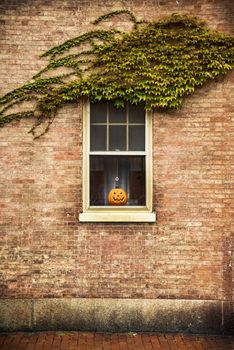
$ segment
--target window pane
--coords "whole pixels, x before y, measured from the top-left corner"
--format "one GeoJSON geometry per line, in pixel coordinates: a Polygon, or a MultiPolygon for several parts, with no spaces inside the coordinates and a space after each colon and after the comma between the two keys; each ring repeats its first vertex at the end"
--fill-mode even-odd
{"type": "Polygon", "coordinates": [[[100,103],[96,103],[90,104],[90,122],[93,123],[106,123],[107,115],[107,103],[105,102],[98,102],[100,103]]]}
{"type": "Polygon", "coordinates": [[[140,205],[142,206],[146,204],[146,200],[145,179],[145,158],[143,157],[132,157],[130,165],[131,165],[129,173],[129,188],[130,190],[129,205],[140,205]]]}
{"type": "Polygon", "coordinates": [[[146,204],[145,173],[145,156],[90,156],[90,206],[109,206],[108,199],[108,195],[111,190],[117,187],[122,188],[127,194],[127,202],[126,206],[143,206],[146,204]]]}
{"type": "Polygon", "coordinates": [[[104,201],[105,196],[104,191],[105,184],[104,183],[104,161],[103,157],[91,157],[90,160],[90,205],[96,206],[97,205],[105,205],[105,199],[104,201]]]}
{"type": "Polygon", "coordinates": [[[93,151],[99,151],[106,150],[106,126],[95,125],[91,125],[90,132],[90,150],[93,151]]]}
{"type": "Polygon", "coordinates": [[[109,122],[112,123],[126,123],[126,108],[115,108],[113,103],[109,103],[109,122]]]}
{"type": "Polygon", "coordinates": [[[109,150],[112,151],[119,151],[126,150],[126,126],[110,126],[109,129],[109,150]]]}
{"type": "Polygon", "coordinates": [[[143,106],[141,105],[138,106],[132,105],[129,104],[129,122],[132,123],[145,123],[145,111],[143,106]]]}
{"type": "Polygon", "coordinates": [[[139,125],[141,126],[129,126],[129,151],[144,151],[145,149],[145,126],[143,125],[139,125]]]}

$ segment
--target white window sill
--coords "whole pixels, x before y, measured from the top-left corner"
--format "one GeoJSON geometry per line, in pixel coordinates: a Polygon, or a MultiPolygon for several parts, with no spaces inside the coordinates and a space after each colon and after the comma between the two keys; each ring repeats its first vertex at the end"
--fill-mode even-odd
{"type": "Polygon", "coordinates": [[[79,216],[79,221],[82,222],[155,222],[156,220],[156,215],[155,213],[147,212],[134,212],[130,213],[130,212],[126,213],[122,212],[110,212],[106,213],[100,212],[84,212],[86,213],[81,213],[79,216]]]}

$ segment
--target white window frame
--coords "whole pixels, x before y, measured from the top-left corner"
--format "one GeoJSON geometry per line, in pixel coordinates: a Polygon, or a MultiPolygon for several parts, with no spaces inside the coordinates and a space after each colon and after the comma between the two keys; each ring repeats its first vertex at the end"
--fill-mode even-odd
{"type": "Polygon", "coordinates": [[[90,152],[90,105],[89,101],[85,101],[83,105],[83,182],[83,212],[79,214],[79,221],[82,222],[156,222],[156,216],[152,209],[153,180],[152,175],[152,112],[146,111],[146,116],[145,120],[146,124],[145,135],[145,151],[141,152],[137,151],[112,151],[90,152]],[[90,174],[89,163],[89,155],[106,155],[124,155],[128,156],[133,155],[141,155],[145,156],[145,167],[146,175],[145,173],[146,183],[146,206],[89,206],[90,199],[89,178],[90,174]]]}

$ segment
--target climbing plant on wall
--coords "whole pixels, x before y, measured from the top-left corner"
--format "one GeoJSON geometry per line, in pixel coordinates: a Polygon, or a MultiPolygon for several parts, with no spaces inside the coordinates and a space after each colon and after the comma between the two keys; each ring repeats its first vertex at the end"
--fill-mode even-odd
{"type": "Polygon", "coordinates": [[[46,51],[42,56],[50,59],[46,67],[35,75],[32,82],[10,92],[0,98],[0,127],[14,120],[31,117],[35,117],[35,122],[30,131],[36,138],[47,131],[59,108],[68,103],[77,101],[84,96],[92,101],[113,100],[118,108],[129,102],[135,104],[144,103],[146,109],[159,108],[178,108],[181,104],[184,96],[193,93],[196,87],[202,85],[209,79],[213,79],[219,75],[227,73],[234,65],[234,38],[208,29],[203,22],[194,17],[177,14],[173,14],[165,19],[149,23],[138,21],[132,13],[126,10],[122,10],[103,15],[92,24],[99,25],[115,16],[127,16],[132,25],[132,30],[124,31],[115,29],[105,30],[96,29],[69,40],[46,51]],[[37,134],[37,128],[45,123],[44,129],[37,134]],[[25,102],[29,102],[30,108],[24,108],[25,102]],[[63,68],[63,72],[59,75],[57,70],[63,68]],[[15,113],[15,107],[19,108],[15,113]]]}

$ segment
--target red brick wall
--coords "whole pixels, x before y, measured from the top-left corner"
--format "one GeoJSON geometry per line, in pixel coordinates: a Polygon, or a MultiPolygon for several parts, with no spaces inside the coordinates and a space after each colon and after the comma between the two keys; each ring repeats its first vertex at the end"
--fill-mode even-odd
{"type": "MultiPolygon", "coordinates": [[[[231,117],[233,113],[233,75],[229,75],[207,84],[186,100],[181,111],[166,113],[154,113],[153,119],[154,195],[154,205],[158,221],[154,224],[79,224],[78,215],[82,208],[82,104],[62,109],[48,134],[35,141],[27,132],[32,124],[31,120],[16,122],[0,130],[0,228],[1,238],[0,297],[34,298],[48,297],[178,298],[231,300],[231,154],[233,142],[231,138],[231,117]]],[[[205,0],[177,0],[163,1],[157,0],[131,1],[41,0],[2,0],[0,6],[0,57],[1,95],[29,81],[36,72],[45,65],[46,61],[38,59],[38,55],[50,47],[85,32],[91,28],[90,22],[103,13],[123,8],[131,10],[138,18],[152,20],[177,12],[193,14],[205,19],[209,27],[228,33],[232,32],[231,1],[205,0]]]]}

